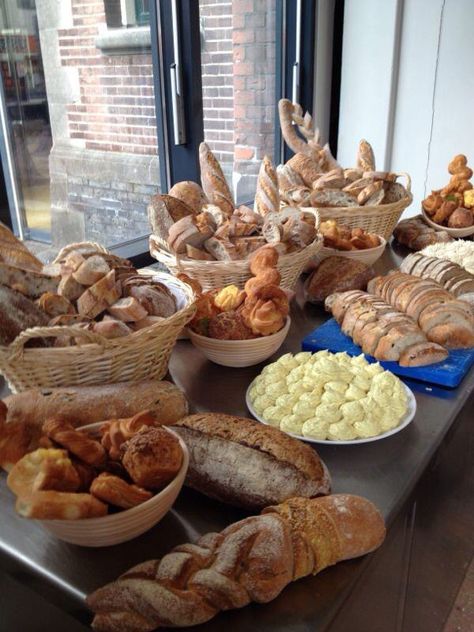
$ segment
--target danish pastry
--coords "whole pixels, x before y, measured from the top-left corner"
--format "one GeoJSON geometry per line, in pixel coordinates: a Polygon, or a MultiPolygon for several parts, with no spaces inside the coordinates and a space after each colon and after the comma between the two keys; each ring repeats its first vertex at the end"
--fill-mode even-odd
{"type": "Polygon", "coordinates": [[[111,459],[116,460],[120,459],[120,449],[123,443],[133,436],[143,427],[152,425],[157,422],[155,416],[149,411],[144,411],[128,419],[111,420],[106,422],[101,426],[100,430],[102,434],[101,444],[105,449],[111,459]]]}
{"type": "Polygon", "coordinates": [[[90,488],[90,493],[101,501],[124,509],[128,509],[149,500],[154,494],[136,485],[128,483],[122,479],[109,473],[104,472],[94,479],[90,488]]]}
{"type": "Polygon", "coordinates": [[[80,459],[89,465],[98,466],[104,463],[106,455],[105,450],[99,442],[89,437],[83,433],[74,429],[72,425],[61,420],[53,419],[47,419],[43,426],[43,431],[45,435],[60,445],[68,450],[80,459]]]}
{"type": "Polygon", "coordinates": [[[68,492],[76,492],[80,485],[80,478],[69,457],[66,450],[54,448],[50,449],[40,448],[22,457],[14,466],[7,477],[7,485],[12,492],[19,496],[27,495],[39,490],[52,490],[68,492]]]}
{"type": "Polygon", "coordinates": [[[43,520],[73,520],[105,516],[108,511],[108,506],[90,494],[61,492],[52,490],[45,491],[37,491],[27,496],[19,496],[16,503],[16,510],[22,517],[43,520]]]}
{"type": "Polygon", "coordinates": [[[122,463],[133,481],[141,487],[152,489],[161,488],[173,479],[181,467],[183,459],[183,453],[178,439],[172,434],[163,428],[159,427],[153,427],[142,430],[126,442],[122,447],[122,463]]]}

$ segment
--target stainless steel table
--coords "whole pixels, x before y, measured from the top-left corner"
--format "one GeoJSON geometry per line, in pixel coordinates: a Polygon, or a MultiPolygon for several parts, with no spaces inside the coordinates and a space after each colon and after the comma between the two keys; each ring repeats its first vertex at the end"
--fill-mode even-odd
{"type": "MultiPolygon", "coordinates": [[[[115,578],[131,566],[147,559],[160,557],[176,544],[195,539],[202,534],[220,529],[244,516],[243,512],[220,504],[189,490],[183,490],[172,511],[154,528],[143,536],[123,545],[100,549],[86,549],[64,543],[45,533],[39,524],[15,516],[13,498],[1,476],[0,485],[2,515],[0,533],[0,557],[2,570],[23,583],[48,602],[52,603],[79,622],[88,623],[90,618],[84,605],[84,597],[94,589],[115,578]]],[[[349,492],[367,497],[380,508],[389,526],[394,522],[473,390],[474,374],[473,370],[456,390],[428,389],[421,384],[409,383],[416,395],[418,410],[413,423],[400,433],[383,440],[358,446],[320,446],[318,451],[331,471],[334,492],[349,492]]],[[[213,632],[227,628],[229,632],[251,629],[260,632],[273,631],[310,632],[329,629],[349,594],[383,551],[383,546],[379,553],[362,559],[339,564],[316,577],[304,579],[290,586],[273,603],[263,606],[256,605],[222,614],[213,621],[197,628],[213,632]]],[[[262,365],[238,370],[210,364],[188,341],[180,341],[174,351],[170,365],[170,377],[185,391],[194,411],[218,411],[247,416],[244,395],[248,384],[260,372],[262,365]]],[[[278,354],[299,351],[302,338],[328,317],[320,307],[303,304],[301,286],[292,310],[292,326],[288,337],[278,354]]],[[[398,262],[398,256],[389,249],[376,266],[382,272],[398,262]]]]}

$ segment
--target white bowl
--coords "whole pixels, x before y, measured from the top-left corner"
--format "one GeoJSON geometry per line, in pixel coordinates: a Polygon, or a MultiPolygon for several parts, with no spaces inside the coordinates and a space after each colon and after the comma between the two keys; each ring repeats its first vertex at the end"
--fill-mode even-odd
{"type": "Polygon", "coordinates": [[[247,340],[220,340],[200,335],[189,329],[189,336],[194,346],[201,350],[208,359],[217,364],[230,367],[243,367],[252,366],[261,362],[269,358],[273,353],[277,351],[283,342],[288,332],[291,322],[290,317],[287,317],[286,324],[281,330],[274,334],[253,339],[247,340]]]}
{"type": "MultiPolygon", "coordinates": [[[[174,479],[161,491],[145,502],[130,509],[101,517],[78,520],[45,520],[41,521],[42,526],[60,539],[73,544],[89,547],[95,547],[110,546],[128,541],[144,533],[158,523],[171,508],[183,485],[189,462],[189,452],[181,437],[169,428],[163,427],[179,440],[183,453],[183,462],[180,470],[174,479]]],[[[81,429],[92,430],[103,425],[99,423],[82,427],[81,429]]]]}
{"type": "Polygon", "coordinates": [[[438,224],[431,220],[422,207],[422,213],[423,217],[427,224],[438,230],[442,230],[447,232],[451,236],[455,238],[460,238],[469,236],[474,234],[474,225],[469,227],[461,228],[452,228],[438,224]]]}
{"type": "Polygon", "coordinates": [[[382,255],[386,245],[386,241],[382,236],[378,235],[380,242],[379,246],[361,250],[354,250],[346,251],[323,246],[316,256],[316,260],[320,261],[331,256],[339,256],[358,261],[367,265],[370,265],[376,262],[382,255]]]}

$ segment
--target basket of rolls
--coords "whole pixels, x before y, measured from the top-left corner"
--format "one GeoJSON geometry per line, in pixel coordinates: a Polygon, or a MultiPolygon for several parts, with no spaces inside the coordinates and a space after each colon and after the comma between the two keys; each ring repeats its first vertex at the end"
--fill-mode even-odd
{"type": "Polygon", "coordinates": [[[353,260],[361,262],[367,265],[371,265],[377,261],[382,255],[386,245],[386,241],[382,236],[370,233],[361,228],[351,228],[347,225],[339,224],[336,220],[332,219],[321,222],[320,231],[323,237],[324,244],[317,256],[318,261],[333,256],[341,256],[353,260]]]}
{"type": "Polygon", "coordinates": [[[196,313],[188,328],[191,341],[209,360],[224,366],[239,367],[252,366],[266,359],[279,349],[287,334],[290,326],[288,294],[280,287],[281,275],[277,268],[279,255],[277,250],[269,245],[256,251],[250,261],[251,278],[245,283],[244,290],[230,284],[218,290],[200,292],[200,288],[194,288],[198,296],[196,313]]]}
{"type": "Polygon", "coordinates": [[[449,182],[444,188],[432,191],[422,202],[422,211],[425,221],[435,229],[446,231],[452,238],[462,238],[474,234],[474,190],[471,181],[473,170],[468,166],[466,156],[460,153],[452,159],[448,166],[448,171],[451,175],[449,182]]]}
{"type": "Polygon", "coordinates": [[[409,174],[377,171],[372,146],[365,140],[360,141],[355,168],[344,169],[332,155],[328,143],[321,147],[319,130],[314,128],[311,115],[307,112],[304,116],[300,105],[291,103],[288,99],[280,99],[279,104],[279,115],[282,134],[287,144],[294,153],[293,157],[284,164],[277,167],[281,199],[284,204],[302,209],[313,208],[318,209],[321,220],[333,219],[352,228],[360,228],[383,237],[388,241],[403,212],[412,203],[411,182],[409,174]],[[402,177],[407,181],[405,186],[396,181],[402,177]]]}
{"type": "Polygon", "coordinates": [[[251,275],[249,261],[252,254],[261,247],[270,244],[279,251],[278,269],[282,277],[281,286],[292,289],[307,263],[320,249],[322,242],[318,233],[319,215],[314,209],[281,209],[277,174],[269,158],[265,157],[262,162],[258,178],[254,209],[242,205],[237,208],[218,161],[205,143],[201,143],[199,154],[201,170],[202,187],[196,183],[187,181],[175,184],[167,195],[158,194],[152,198],[148,211],[153,233],[150,237],[150,254],[175,274],[182,273],[199,282],[204,291],[216,289],[231,285],[242,288],[251,275]]]}
{"type": "Polygon", "coordinates": [[[44,528],[60,539],[79,545],[91,547],[108,546],[127,541],[143,533],[155,525],[171,507],[183,486],[189,462],[189,453],[182,438],[171,429],[158,425],[152,411],[143,411],[130,418],[109,420],[75,429],[69,422],[53,418],[47,419],[43,425],[39,448],[27,453],[14,464],[7,477],[7,485],[16,497],[16,511],[22,517],[40,521],[44,528]]]}
{"type": "Polygon", "coordinates": [[[43,266],[6,227],[0,225],[0,311],[2,318],[0,333],[0,370],[14,393],[35,387],[46,388],[65,386],[114,383],[155,378],[160,379],[166,374],[170,355],[179,333],[194,314],[194,293],[188,285],[165,273],[139,274],[129,261],[111,254],[104,247],[91,243],[72,244],[63,249],[52,264],[43,266]]]}

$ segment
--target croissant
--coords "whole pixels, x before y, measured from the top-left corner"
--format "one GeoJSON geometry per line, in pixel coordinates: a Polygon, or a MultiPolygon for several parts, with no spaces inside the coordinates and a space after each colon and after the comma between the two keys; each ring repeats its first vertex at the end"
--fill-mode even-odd
{"type": "Polygon", "coordinates": [[[128,419],[109,420],[102,425],[100,429],[102,436],[101,444],[105,449],[111,459],[116,460],[120,459],[120,449],[123,443],[129,439],[140,430],[143,426],[150,426],[156,424],[156,417],[149,411],[143,411],[128,419]]]}
{"type": "Polygon", "coordinates": [[[132,568],[115,581],[97,590],[87,598],[87,604],[94,612],[93,629],[104,632],[123,630],[130,632],[149,632],[160,627],[179,627],[197,625],[210,620],[220,611],[243,607],[251,602],[266,603],[274,599],[290,582],[311,574],[315,574],[339,561],[358,557],[374,550],[380,546],[385,536],[384,521],[372,502],[357,496],[340,494],[316,499],[293,498],[279,505],[267,508],[258,516],[251,516],[231,525],[219,533],[211,533],[204,536],[195,544],[186,544],[178,546],[160,560],[150,560],[132,568]]]}
{"type": "Polygon", "coordinates": [[[98,466],[104,463],[106,455],[103,446],[97,441],[74,429],[72,425],[61,420],[53,419],[47,419],[43,426],[43,431],[45,435],[69,451],[83,461],[89,465],[98,466]]]}
{"type": "Polygon", "coordinates": [[[52,490],[72,492],[77,491],[81,482],[80,477],[67,454],[66,450],[53,448],[49,449],[41,448],[25,455],[14,465],[7,478],[7,484],[10,490],[18,496],[23,496],[39,490],[52,490]]]}
{"type": "Polygon", "coordinates": [[[153,494],[146,490],[133,484],[128,483],[119,477],[109,473],[104,472],[94,479],[90,488],[90,493],[97,498],[102,501],[124,509],[128,509],[144,502],[152,498],[153,494]]]}

